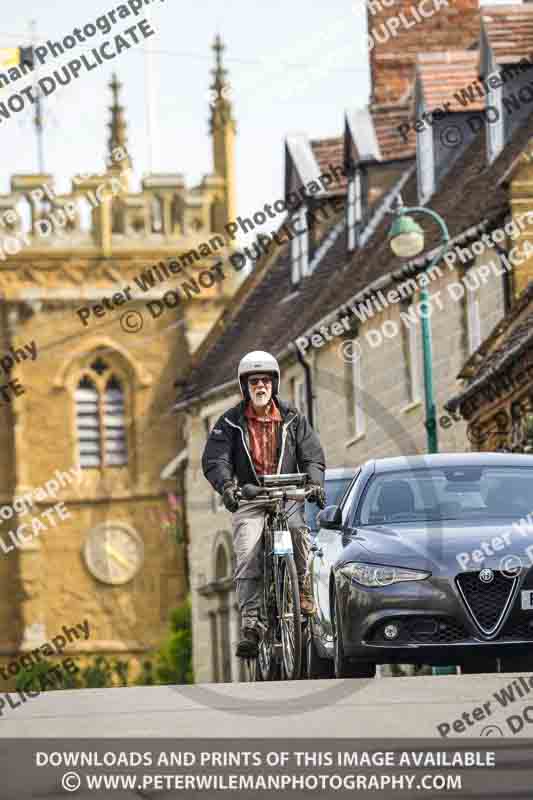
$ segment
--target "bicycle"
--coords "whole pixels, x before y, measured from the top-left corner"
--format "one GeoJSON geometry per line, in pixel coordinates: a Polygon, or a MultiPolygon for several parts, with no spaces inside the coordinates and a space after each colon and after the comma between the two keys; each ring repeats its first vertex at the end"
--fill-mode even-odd
{"type": "Polygon", "coordinates": [[[263,486],[248,484],[237,490],[237,499],[252,502],[262,501],[265,509],[265,524],[263,532],[264,552],[263,596],[261,618],[266,628],[258,644],[259,652],[257,659],[248,659],[248,674],[252,680],[270,681],[276,679],[282,666],[283,677],[288,680],[298,680],[302,665],[302,617],[300,608],[299,589],[291,535],[289,530],[288,519],[293,512],[287,513],[284,506],[287,501],[305,500],[313,490],[305,487],[309,476],[299,473],[292,474],[263,476],[263,486]]]}

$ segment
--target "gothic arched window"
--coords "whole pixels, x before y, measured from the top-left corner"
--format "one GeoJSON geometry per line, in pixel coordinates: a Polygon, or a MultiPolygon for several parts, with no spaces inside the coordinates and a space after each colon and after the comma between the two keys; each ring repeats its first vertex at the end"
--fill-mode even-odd
{"type": "Polygon", "coordinates": [[[75,394],[79,463],[82,468],[120,467],[127,464],[127,440],[125,422],[125,402],[122,384],[118,377],[110,371],[109,366],[101,357],[97,357],[79,380],[75,394]]]}

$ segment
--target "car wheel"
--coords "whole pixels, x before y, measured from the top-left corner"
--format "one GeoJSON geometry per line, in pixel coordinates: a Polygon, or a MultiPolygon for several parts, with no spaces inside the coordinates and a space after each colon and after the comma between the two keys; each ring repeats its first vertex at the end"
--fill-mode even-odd
{"type": "Polygon", "coordinates": [[[332,660],[323,658],[317,654],[311,626],[309,622],[305,638],[305,655],[306,675],[308,679],[330,678],[334,677],[334,665],[332,660]]]}
{"type": "Polygon", "coordinates": [[[334,614],[334,670],[336,678],[370,678],[375,677],[376,671],[376,665],[369,662],[354,662],[347,659],[344,653],[342,634],[342,629],[340,623],[340,613],[337,595],[335,593],[334,614]]]}
{"type": "Polygon", "coordinates": [[[499,672],[499,668],[498,659],[491,658],[493,659],[469,659],[461,664],[461,674],[474,674],[495,673],[499,672]]]}

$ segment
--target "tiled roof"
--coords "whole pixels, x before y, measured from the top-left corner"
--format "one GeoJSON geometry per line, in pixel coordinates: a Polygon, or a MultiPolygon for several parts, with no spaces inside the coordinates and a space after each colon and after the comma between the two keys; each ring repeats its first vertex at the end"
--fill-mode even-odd
{"type": "MultiPolygon", "coordinates": [[[[342,136],[338,137],[328,138],[310,141],[311,147],[319,165],[321,174],[330,170],[330,165],[343,168],[344,141],[342,136]]],[[[347,184],[345,176],[338,181],[334,185],[336,193],[345,193],[347,184]]]]}
{"type": "MultiPolygon", "coordinates": [[[[484,166],[486,162],[485,138],[483,130],[476,140],[459,159],[444,179],[438,191],[431,199],[431,208],[445,218],[452,238],[484,219],[495,217],[507,207],[507,196],[503,189],[494,189],[499,174],[498,161],[489,170],[484,166]],[[462,199],[461,203],[456,202],[458,197],[462,199]]],[[[375,280],[401,268],[404,263],[392,253],[387,238],[392,218],[386,215],[364,248],[356,252],[348,262],[342,251],[337,253],[337,268],[333,269],[327,292],[317,299],[313,309],[308,310],[317,320],[329,314],[375,280]]],[[[402,191],[402,198],[406,206],[418,205],[416,174],[412,174],[402,191]]],[[[426,233],[426,252],[435,248],[440,240],[440,233],[437,226],[423,222],[426,233]]]]}
{"type": "MultiPolygon", "coordinates": [[[[197,395],[226,383],[235,377],[238,363],[244,352],[260,348],[279,355],[292,342],[329,314],[333,313],[360,291],[379,278],[398,270],[404,265],[391,251],[386,238],[391,219],[386,215],[364,247],[347,258],[345,234],[340,234],[314,272],[302,281],[299,291],[295,293],[290,281],[290,253],[287,245],[282,247],[258,283],[250,289],[203,360],[200,367],[194,370],[195,385],[189,387],[192,394],[197,395]]],[[[484,128],[446,175],[436,194],[431,199],[431,208],[446,219],[452,238],[487,220],[499,221],[508,209],[508,193],[497,183],[533,134],[533,112],[494,163],[487,168],[485,132],[484,128]]],[[[405,205],[418,205],[416,174],[412,174],[401,192],[405,205]]],[[[436,248],[441,238],[436,226],[429,224],[426,229],[426,251],[436,248]]],[[[326,233],[344,215],[342,213],[324,227],[326,233]]]]}
{"type": "Polygon", "coordinates": [[[495,6],[482,6],[481,11],[482,26],[498,64],[513,63],[533,54],[533,8],[528,4],[520,5],[514,4],[495,6]]]}
{"type": "MultiPolygon", "coordinates": [[[[274,257],[262,264],[262,274],[257,276],[255,270],[241,287],[234,301],[220,319],[216,330],[212,330],[193,358],[193,384],[189,385],[187,393],[199,394],[214,386],[222,385],[235,378],[238,363],[243,354],[251,350],[263,349],[277,354],[299,332],[302,320],[310,319],[304,310],[311,306],[314,299],[326,290],[327,283],[331,278],[328,258],[304,281],[296,294],[291,282],[291,264],[290,245],[286,243],[280,247],[274,257]]],[[[322,241],[344,217],[345,212],[341,211],[322,224],[319,234],[322,241]]],[[[345,238],[341,233],[340,238],[344,246],[345,238]]]]}
{"type": "Polygon", "coordinates": [[[414,157],[416,152],[416,133],[414,128],[407,133],[407,142],[399,131],[399,126],[403,123],[408,122],[410,118],[410,107],[406,104],[383,104],[371,106],[371,115],[374,123],[376,134],[382,157],[384,161],[414,157]]]}
{"type": "MultiPolygon", "coordinates": [[[[465,106],[454,97],[454,93],[460,92],[478,81],[479,65],[479,53],[470,51],[449,51],[441,53],[419,54],[417,62],[417,70],[426,108],[431,110],[449,103],[448,108],[452,111],[463,111],[465,106]]],[[[485,106],[486,100],[484,96],[477,96],[473,101],[468,103],[469,110],[482,110],[485,106]]]]}

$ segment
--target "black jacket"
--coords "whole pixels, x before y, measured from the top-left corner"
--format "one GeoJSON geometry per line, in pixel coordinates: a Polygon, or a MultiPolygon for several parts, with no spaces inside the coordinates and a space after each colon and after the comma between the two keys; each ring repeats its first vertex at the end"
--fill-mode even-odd
{"type": "MultiPolygon", "coordinates": [[[[210,432],[202,458],[202,467],[204,475],[218,493],[222,494],[224,485],[235,477],[239,485],[260,483],[254,467],[251,455],[248,428],[244,414],[246,404],[243,400],[220,417],[210,432]]],[[[305,418],[294,408],[276,398],[275,402],[279,409],[282,419],[277,449],[277,472],[282,474],[300,472],[307,473],[312,482],[323,486],[324,481],[325,459],[323,450],[317,436],[305,418]]]]}

